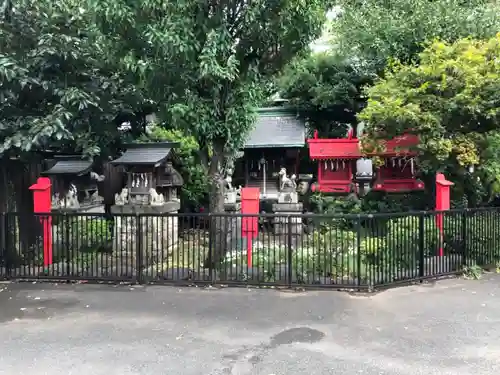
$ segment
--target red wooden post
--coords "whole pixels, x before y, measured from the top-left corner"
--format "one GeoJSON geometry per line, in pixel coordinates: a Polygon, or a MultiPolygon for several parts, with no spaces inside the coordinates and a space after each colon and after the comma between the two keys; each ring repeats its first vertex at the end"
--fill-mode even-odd
{"type": "MultiPolygon", "coordinates": [[[[39,177],[36,184],[32,185],[29,189],[33,191],[34,205],[34,214],[50,214],[51,210],[51,183],[49,178],[45,177],[39,177]]],[[[40,216],[40,222],[42,223],[43,233],[44,259],[44,266],[52,265],[52,219],[50,215],[40,216]]]]}
{"type": "Polygon", "coordinates": [[[252,267],[252,240],[258,236],[258,222],[259,206],[260,192],[259,188],[241,188],[241,210],[242,214],[251,214],[256,216],[242,217],[242,237],[246,237],[247,249],[247,263],[248,267],[252,267]]]}
{"type": "MultiPolygon", "coordinates": [[[[445,175],[439,172],[436,176],[436,211],[444,211],[449,210],[450,206],[450,187],[454,185],[454,183],[450,181],[446,180],[445,175]]],[[[439,212],[436,216],[436,225],[440,233],[440,241],[439,256],[443,256],[443,252],[442,241],[444,235],[443,220],[443,214],[439,212]]]]}

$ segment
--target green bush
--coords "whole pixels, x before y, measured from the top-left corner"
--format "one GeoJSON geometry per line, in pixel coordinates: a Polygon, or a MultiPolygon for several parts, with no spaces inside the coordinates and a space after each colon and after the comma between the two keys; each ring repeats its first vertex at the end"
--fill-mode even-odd
{"type": "MultiPolygon", "coordinates": [[[[442,247],[445,255],[458,254],[463,256],[467,254],[468,264],[490,265],[500,261],[500,214],[487,213],[468,214],[467,222],[467,249],[464,253],[462,237],[462,219],[460,215],[443,214],[444,230],[443,239],[437,227],[435,215],[412,215],[390,220],[379,220],[375,217],[366,217],[362,224],[358,245],[358,232],[339,228],[338,221],[323,220],[323,225],[319,227],[311,234],[303,236],[299,246],[293,249],[291,262],[293,278],[300,282],[311,283],[322,277],[330,277],[336,282],[355,283],[359,280],[364,284],[375,285],[418,276],[418,268],[420,264],[420,245],[423,243],[424,258],[439,255],[439,248],[442,247]],[[420,240],[420,224],[423,224],[424,242],[420,240]]],[[[275,281],[282,266],[289,264],[286,246],[275,246],[253,248],[253,267],[259,269],[259,273],[265,275],[266,281],[275,281]]],[[[246,269],[246,255],[240,251],[229,254],[223,267],[238,268],[241,272],[246,269]]]]}
{"type": "Polygon", "coordinates": [[[469,264],[476,264],[484,266],[495,264],[500,260],[500,212],[494,211],[477,211],[451,215],[444,218],[444,248],[447,253],[458,253],[466,257],[469,264]],[[465,218],[466,222],[466,230],[464,231],[463,224],[465,218]],[[466,241],[464,243],[464,234],[466,241]]]}
{"type": "Polygon", "coordinates": [[[70,235],[73,240],[77,251],[95,252],[96,251],[105,250],[111,242],[111,233],[109,223],[108,221],[102,218],[94,218],[80,217],[71,223],[70,235]]]}

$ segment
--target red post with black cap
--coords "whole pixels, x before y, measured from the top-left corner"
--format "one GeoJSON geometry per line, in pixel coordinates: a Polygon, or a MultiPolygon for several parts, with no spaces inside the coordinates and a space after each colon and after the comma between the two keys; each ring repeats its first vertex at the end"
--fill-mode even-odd
{"type": "Polygon", "coordinates": [[[259,208],[260,192],[259,188],[241,188],[241,214],[253,215],[251,216],[244,216],[242,219],[242,237],[246,237],[247,249],[247,263],[248,267],[252,267],[252,255],[253,239],[258,236],[258,220],[259,208]]]}
{"type": "Polygon", "coordinates": [[[34,211],[35,214],[40,214],[40,221],[42,225],[43,235],[44,258],[43,256],[44,266],[48,266],[52,264],[53,260],[52,259],[52,217],[50,216],[51,210],[51,182],[49,178],[45,177],[39,177],[36,184],[32,185],[29,189],[33,191],[34,211]],[[49,215],[42,215],[47,214],[49,215]]]}

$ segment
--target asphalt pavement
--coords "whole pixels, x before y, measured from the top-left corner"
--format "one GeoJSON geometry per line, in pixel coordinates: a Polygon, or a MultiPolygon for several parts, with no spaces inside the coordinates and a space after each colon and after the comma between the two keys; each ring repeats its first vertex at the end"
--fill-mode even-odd
{"type": "Polygon", "coordinates": [[[497,374],[500,369],[500,276],[491,274],[478,281],[457,279],[441,281],[430,285],[404,287],[369,296],[353,295],[330,291],[291,292],[253,289],[179,288],[164,286],[129,286],[10,283],[0,284],[0,375],[126,375],[130,374],[217,375],[275,375],[374,374],[400,375],[433,374],[468,375],[497,374]]]}

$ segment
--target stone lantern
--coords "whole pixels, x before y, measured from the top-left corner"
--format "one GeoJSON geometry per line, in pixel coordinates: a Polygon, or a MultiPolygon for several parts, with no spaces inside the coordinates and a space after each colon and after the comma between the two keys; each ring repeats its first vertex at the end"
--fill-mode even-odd
{"type": "Polygon", "coordinates": [[[178,147],[179,143],[164,142],[160,143],[135,143],[125,145],[126,150],[122,156],[112,162],[110,164],[124,166],[126,175],[126,185],[121,192],[115,195],[115,203],[111,208],[111,213],[115,215],[115,229],[114,250],[118,256],[126,251],[128,259],[135,258],[137,251],[136,246],[140,246],[143,254],[142,259],[154,262],[155,254],[161,251],[168,251],[178,242],[178,219],[176,215],[180,207],[180,202],[177,191],[183,184],[183,179],[173,166],[176,157],[173,150],[178,147]],[[138,217],[128,215],[132,213],[144,216],[138,217]],[[136,244],[137,238],[141,238],[141,244],[136,244]]]}
{"type": "Polygon", "coordinates": [[[103,199],[98,194],[98,190],[97,183],[103,181],[105,178],[92,171],[93,161],[89,159],[84,158],[80,155],[67,155],[63,156],[54,156],[52,166],[41,174],[51,178],[53,187],[52,206],[52,211],[74,211],[87,212],[101,206],[103,199]]]}
{"type": "Polygon", "coordinates": [[[356,161],[356,171],[354,180],[358,188],[359,195],[363,196],[370,191],[370,185],[374,177],[373,170],[373,164],[371,159],[365,158],[361,158],[356,161]]]}

